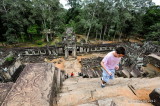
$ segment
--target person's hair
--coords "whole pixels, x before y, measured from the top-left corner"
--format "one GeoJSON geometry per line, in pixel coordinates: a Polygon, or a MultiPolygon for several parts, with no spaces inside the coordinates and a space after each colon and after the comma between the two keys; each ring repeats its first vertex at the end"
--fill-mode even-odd
{"type": "Polygon", "coordinates": [[[119,48],[115,48],[117,49],[115,50],[117,54],[121,54],[125,55],[125,48],[123,47],[117,47],[119,48]]]}

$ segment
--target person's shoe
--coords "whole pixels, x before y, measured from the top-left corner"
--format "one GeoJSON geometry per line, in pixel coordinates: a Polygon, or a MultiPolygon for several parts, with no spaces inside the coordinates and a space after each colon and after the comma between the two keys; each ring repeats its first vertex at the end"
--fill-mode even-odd
{"type": "Polygon", "coordinates": [[[105,86],[105,84],[101,84],[101,87],[104,88],[105,86]]]}
{"type": "Polygon", "coordinates": [[[101,80],[103,80],[103,77],[101,77],[101,80]]]}
{"type": "Polygon", "coordinates": [[[103,84],[107,83],[103,80],[103,77],[101,77],[101,80],[103,84]]]}

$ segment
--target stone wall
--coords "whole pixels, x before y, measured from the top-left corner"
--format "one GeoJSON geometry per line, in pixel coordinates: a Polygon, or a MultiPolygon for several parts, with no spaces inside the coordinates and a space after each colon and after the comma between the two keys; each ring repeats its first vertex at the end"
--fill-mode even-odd
{"type": "Polygon", "coordinates": [[[5,99],[2,104],[2,106],[50,106],[56,103],[56,96],[64,79],[64,75],[65,73],[54,67],[53,64],[49,63],[37,63],[33,64],[28,64],[24,69],[17,80],[13,85],[10,91],[5,99]]]}
{"type": "MultiPolygon", "coordinates": [[[[54,57],[58,56],[63,55],[65,54],[65,50],[64,46],[45,46],[47,47],[33,48],[35,47],[29,48],[20,48],[14,49],[15,52],[20,55],[25,56],[46,56],[50,55],[54,57]]],[[[92,45],[86,44],[84,45],[77,45],[76,48],[78,50],[76,50],[78,54],[84,53],[88,53],[99,52],[109,51],[113,50],[116,46],[118,44],[106,44],[92,45]]]]}

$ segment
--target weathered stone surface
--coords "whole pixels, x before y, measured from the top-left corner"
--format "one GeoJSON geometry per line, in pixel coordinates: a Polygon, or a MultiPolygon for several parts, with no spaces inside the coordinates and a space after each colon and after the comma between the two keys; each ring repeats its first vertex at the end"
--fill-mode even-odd
{"type": "Polygon", "coordinates": [[[103,100],[98,100],[98,102],[99,106],[118,106],[114,103],[113,99],[109,98],[107,98],[103,100]]]}
{"type": "Polygon", "coordinates": [[[62,90],[60,94],[60,97],[58,102],[58,106],[76,106],[81,104],[83,106],[91,106],[91,104],[99,106],[106,106],[109,104],[109,106],[111,106],[111,101],[110,99],[110,102],[108,101],[109,98],[113,100],[112,105],[113,106],[116,104],[118,106],[152,106],[152,104],[148,102],[149,100],[149,93],[152,91],[153,87],[157,87],[160,86],[160,83],[158,82],[160,79],[159,77],[155,78],[129,78],[114,78],[116,79],[110,81],[106,86],[107,87],[101,88],[100,86],[101,82],[100,78],[90,78],[72,77],[74,78],[69,78],[63,82],[63,85],[62,90]],[[132,85],[135,91],[136,95],[129,89],[127,85],[132,85]],[[95,103],[96,101],[96,105],[95,103]]]}
{"type": "Polygon", "coordinates": [[[95,102],[91,102],[89,103],[78,105],[79,106],[100,106],[95,102]]]}
{"type": "Polygon", "coordinates": [[[100,67],[101,67],[100,63],[103,58],[101,57],[96,57],[92,58],[82,58],[81,61],[82,69],[81,67],[81,72],[84,78],[92,78],[101,77],[102,75],[102,71],[100,67]]]}
{"type": "Polygon", "coordinates": [[[1,105],[7,95],[11,88],[13,84],[12,82],[7,82],[9,83],[0,83],[0,105],[1,105]]]}
{"type": "Polygon", "coordinates": [[[159,56],[155,54],[152,54],[148,55],[148,62],[157,67],[160,68],[160,56],[159,56]]]}
{"type": "Polygon", "coordinates": [[[53,84],[53,79],[55,67],[52,64],[48,63],[38,63],[36,64],[29,64],[26,66],[14,85],[13,85],[11,90],[6,98],[2,104],[2,106],[49,106],[51,103],[51,98],[53,94],[52,88],[53,84]]]}
{"type": "Polygon", "coordinates": [[[127,69],[123,69],[122,71],[124,78],[130,78],[130,73],[127,69]]]}
{"type": "Polygon", "coordinates": [[[156,106],[160,106],[160,88],[157,88],[153,90],[149,95],[150,99],[151,99],[151,103],[155,105],[156,106]]]}

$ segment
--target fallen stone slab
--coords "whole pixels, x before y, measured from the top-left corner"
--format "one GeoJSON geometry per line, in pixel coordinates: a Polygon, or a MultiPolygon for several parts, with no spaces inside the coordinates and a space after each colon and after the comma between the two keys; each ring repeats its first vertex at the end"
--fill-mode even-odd
{"type": "Polygon", "coordinates": [[[34,64],[28,64],[24,69],[17,80],[16,83],[14,83],[10,91],[2,104],[2,106],[46,106],[53,105],[53,101],[55,90],[53,86],[55,84],[53,83],[54,77],[53,78],[54,74],[55,67],[50,63],[38,63],[34,64]]]}
{"type": "Polygon", "coordinates": [[[124,69],[122,71],[122,76],[125,78],[130,78],[130,72],[128,70],[124,69]]]}

